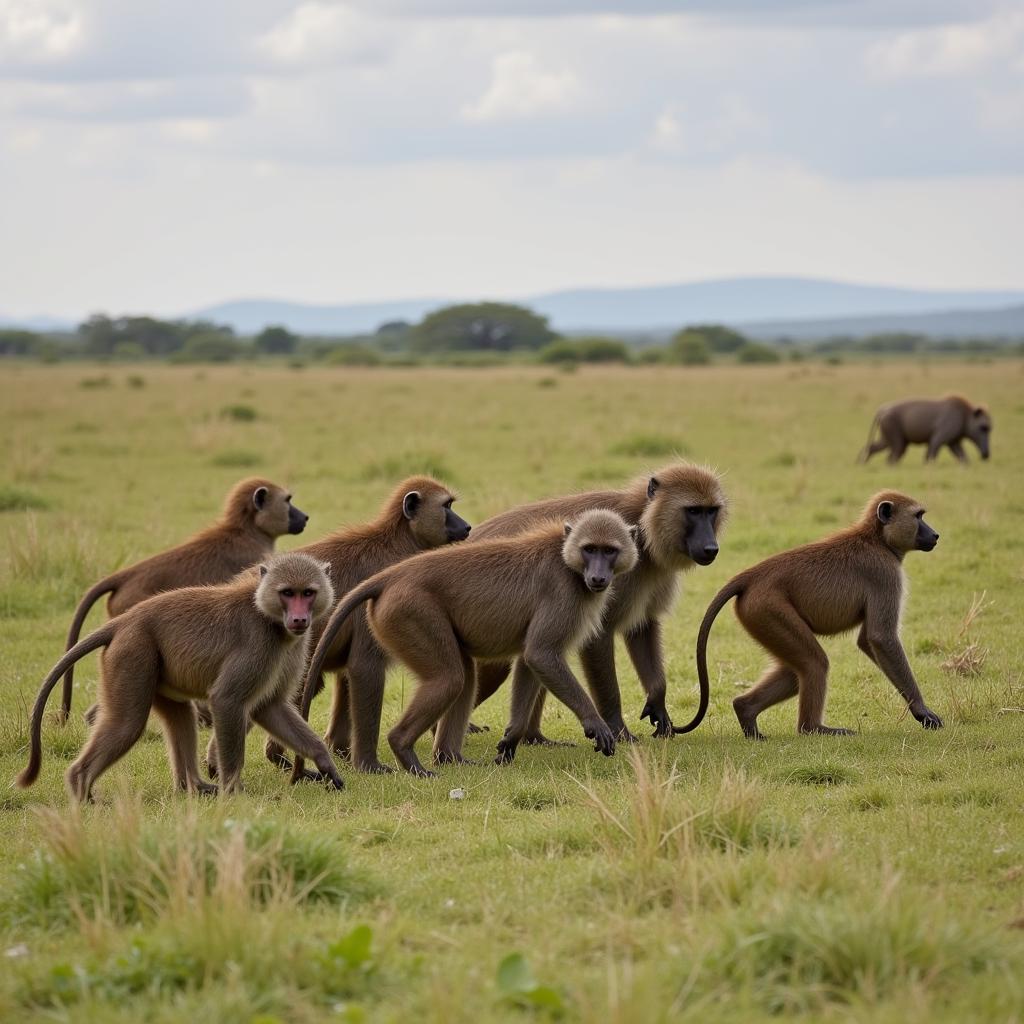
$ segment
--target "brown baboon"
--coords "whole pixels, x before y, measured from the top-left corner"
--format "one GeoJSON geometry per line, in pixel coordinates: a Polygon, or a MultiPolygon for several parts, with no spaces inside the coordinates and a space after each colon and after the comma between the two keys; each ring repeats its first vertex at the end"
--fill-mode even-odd
{"type": "Polygon", "coordinates": [[[859,626],[858,647],[885,673],[909,706],[910,713],[926,728],[940,728],[943,721],[925,705],[898,635],[905,588],[903,557],[911,550],[932,551],[940,537],[923,519],[925,508],[913,499],[895,491],[882,491],[870,500],[857,523],[823,540],[777,554],[737,575],[719,591],[709,606],[699,630],[696,656],[701,695],[701,718],[708,702],[707,641],[714,619],[730,598],[737,597],[736,614],[746,631],[777,660],[752,689],[736,698],[732,703],[746,737],[763,739],[756,722],[761,711],[799,694],[798,731],[847,735],[850,730],[827,727],[823,722],[829,660],[815,636],[838,634],[859,626]]]}
{"type": "Polygon", "coordinates": [[[909,443],[927,443],[926,461],[934,459],[943,446],[948,446],[956,458],[963,463],[968,461],[962,446],[963,439],[970,439],[979,449],[982,459],[987,460],[990,455],[991,416],[985,406],[973,404],[961,395],[951,395],[939,400],[914,399],[884,405],[876,413],[869,431],[868,442],[859,459],[866,462],[874,453],[889,449],[888,462],[893,463],[900,461],[909,443]],[[876,426],[880,429],[881,440],[872,441],[876,426]]]}
{"type": "MultiPolygon", "coordinates": [[[[338,631],[361,603],[371,601],[366,617],[374,637],[387,653],[414,672],[420,685],[401,719],[387,736],[399,764],[415,775],[431,775],[415,755],[414,743],[439,720],[438,733],[458,738],[449,751],[435,744],[435,761],[464,761],[459,752],[475,693],[472,659],[511,658],[518,655],[533,674],[575,713],[596,749],[610,756],[616,739],[574,677],[565,656],[599,629],[612,578],[630,570],[638,558],[631,530],[616,512],[590,509],[571,524],[550,523],[520,536],[429,552],[397,564],[364,582],[340,600],[324,630],[308,671],[303,697],[303,711],[306,715],[319,673],[338,631]]],[[[531,704],[513,708],[512,720],[499,747],[499,760],[511,760],[528,724],[531,704]]]]}
{"type": "Polygon", "coordinates": [[[67,652],[44,681],[32,712],[30,761],[16,782],[25,788],[37,779],[41,764],[41,726],[47,698],[63,671],[90,651],[103,647],[98,718],[80,755],[65,774],[69,790],[78,800],[90,800],[94,781],[135,744],[144,731],[151,709],[162,719],[175,783],[180,790],[214,793],[218,790],[199,776],[193,699],[207,700],[218,740],[222,791],[238,790],[249,716],[285,745],[314,760],[320,773],[339,790],[343,785],[325,746],[296,711],[291,699],[308,657],[312,623],[332,605],[333,593],[325,565],[305,555],[290,553],[277,556],[223,585],[178,589],[149,598],[97,629],[67,652]]]}
{"type": "MultiPolygon", "coordinates": [[[[119,570],[94,584],[83,597],[74,614],[66,645],[68,651],[76,644],[90,608],[101,595],[108,594],[107,616],[119,615],[141,601],[159,593],[184,587],[223,583],[242,570],[271,555],[277,536],[302,533],[309,517],[291,504],[291,493],[266,479],[251,478],[238,482],[228,494],[220,520],[178,546],[119,570]]],[[[73,686],[73,668],[69,668],[64,678],[60,718],[65,721],[70,711],[73,686]]],[[[94,706],[85,715],[90,722],[96,717],[94,706]]]]}
{"type": "MultiPolygon", "coordinates": [[[[384,568],[421,552],[467,538],[471,527],[451,508],[456,497],[450,489],[428,476],[414,476],[403,481],[393,492],[374,521],[339,531],[297,550],[331,563],[331,578],[336,594],[343,594],[384,568]]],[[[332,751],[351,760],[356,769],[368,772],[392,771],[378,760],[378,745],[387,660],[366,627],[365,615],[361,610],[337,633],[323,659],[323,670],[336,673],[336,683],[326,743],[332,751]]],[[[267,757],[283,766],[292,767],[276,744],[268,743],[267,757]]],[[[216,754],[212,746],[206,758],[211,768],[215,765],[216,754]]],[[[314,635],[314,645],[320,632],[319,624],[314,635]]]]}
{"type": "MultiPolygon", "coordinates": [[[[671,735],[674,727],[666,708],[666,680],[662,649],[660,619],[670,608],[678,587],[678,574],[713,562],[719,551],[718,536],[726,520],[727,504],[718,473],[705,467],[679,461],[622,489],[590,492],[519,506],[489,519],[475,529],[471,543],[519,533],[548,518],[571,519],[588,509],[602,507],[615,510],[630,524],[639,524],[639,560],[634,570],[616,582],[600,631],[593,636],[580,652],[585,678],[601,716],[620,740],[635,741],[623,720],[614,654],[614,635],[620,632],[647,697],[640,719],[649,718],[658,737],[671,735]]],[[[477,704],[489,698],[508,676],[509,662],[478,665],[477,704]]],[[[545,693],[533,682],[537,697],[525,743],[551,743],[539,731],[545,693]]],[[[531,686],[529,672],[516,672],[515,686],[531,686]]],[[[452,739],[439,733],[442,749],[457,753],[452,739]]],[[[524,694],[512,699],[521,704],[524,694]]]]}

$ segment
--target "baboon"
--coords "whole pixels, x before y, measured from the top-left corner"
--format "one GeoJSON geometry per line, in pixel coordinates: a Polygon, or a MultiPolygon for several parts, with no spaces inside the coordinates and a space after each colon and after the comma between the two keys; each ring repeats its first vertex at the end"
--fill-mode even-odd
{"type": "MultiPolygon", "coordinates": [[[[573,675],[565,656],[599,630],[613,577],[629,572],[638,558],[632,530],[615,512],[591,509],[563,527],[554,521],[519,536],[428,552],[398,564],[370,578],[342,598],[328,621],[307,673],[302,710],[306,715],[318,677],[338,631],[357,607],[370,600],[367,619],[374,637],[389,655],[405,664],[417,677],[420,685],[399,722],[387,736],[398,762],[414,775],[433,776],[418,760],[413,744],[436,722],[442,723],[437,733],[459,738],[448,751],[435,742],[436,762],[465,761],[459,752],[475,693],[473,659],[522,657],[523,664],[580,719],[585,734],[606,756],[614,753],[615,737],[573,675]]],[[[511,760],[528,724],[531,703],[515,708],[499,750],[499,761],[511,760]]]]}
{"type": "MultiPolygon", "coordinates": [[[[108,616],[119,615],[141,601],[163,591],[225,582],[241,571],[272,554],[276,538],[285,534],[300,534],[310,517],[291,504],[291,492],[265,479],[251,478],[238,482],[228,494],[220,519],[180,545],[119,570],[94,584],[83,597],[75,611],[65,649],[70,650],[78,641],[83,624],[92,605],[104,594],[109,594],[107,605],[108,616]]],[[[60,719],[66,720],[70,712],[73,687],[73,668],[69,668],[64,678],[60,719]]],[[[91,723],[95,717],[95,705],[85,715],[91,723]]]]}
{"type": "Polygon", "coordinates": [[[881,669],[906,701],[912,715],[927,729],[941,728],[943,720],[926,706],[898,635],[905,588],[903,557],[912,550],[932,551],[940,536],[924,519],[925,508],[914,499],[895,491],[882,491],[870,499],[857,523],[820,541],[777,554],[738,574],[721,589],[709,606],[699,630],[696,653],[702,714],[708,702],[707,642],[714,619],[729,600],[736,596],[736,614],[746,631],[774,657],[775,663],[750,690],[734,699],[733,706],[746,737],[764,740],[756,722],[760,712],[798,694],[798,730],[803,733],[849,734],[851,730],[828,727],[823,722],[829,661],[815,636],[838,634],[859,626],[858,647],[881,669]]]}
{"type": "MultiPolygon", "coordinates": [[[[374,521],[335,532],[298,550],[331,564],[330,573],[335,592],[340,595],[386,567],[421,552],[465,539],[470,534],[470,525],[451,509],[456,496],[448,487],[427,476],[414,476],[403,481],[391,494],[374,521]]],[[[354,767],[367,773],[392,771],[377,758],[387,660],[366,626],[362,610],[338,632],[323,660],[323,669],[337,674],[326,743],[333,752],[352,760],[354,767]]],[[[267,757],[285,767],[292,767],[279,747],[272,742],[267,745],[267,757]]],[[[207,756],[208,767],[215,768],[216,752],[212,744],[207,756]]],[[[314,646],[321,631],[322,622],[315,627],[314,646]]]]}
{"type": "Polygon", "coordinates": [[[875,453],[889,449],[888,463],[899,462],[909,443],[927,443],[926,461],[934,459],[945,444],[957,459],[965,464],[968,460],[961,443],[965,439],[971,440],[978,448],[984,461],[990,457],[991,416],[985,406],[976,405],[959,395],[950,395],[938,400],[916,399],[892,403],[882,406],[876,413],[869,430],[868,441],[860,456],[860,461],[866,461],[875,453]],[[880,429],[881,440],[872,441],[876,426],[880,429]]]}
{"type": "MultiPolygon", "coordinates": [[[[678,461],[619,490],[595,491],[523,505],[490,518],[475,529],[471,543],[518,534],[551,517],[570,520],[588,509],[606,507],[618,512],[629,524],[639,524],[637,568],[616,581],[601,628],[579,652],[587,683],[601,716],[620,741],[636,741],[623,719],[614,655],[614,635],[620,633],[647,697],[640,719],[649,718],[657,736],[672,736],[673,724],[666,707],[666,680],[662,648],[660,619],[668,612],[678,588],[679,573],[713,563],[719,551],[718,536],[727,518],[727,502],[718,473],[709,468],[678,461]]],[[[509,662],[478,665],[477,705],[492,695],[509,675],[509,662]]],[[[524,742],[550,744],[539,729],[545,693],[532,681],[537,698],[524,742]]],[[[530,673],[518,670],[513,681],[521,688],[531,686],[530,673]]],[[[442,748],[457,754],[453,739],[442,732],[439,737],[442,748]]],[[[521,694],[515,701],[520,704],[527,698],[521,694]]]]}
{"type": "Polygon", "coordinates": [[[32,711],[30,761],[16,781],[25,788],[37,779],[41,764],[41,726],[47,698],[64,670],[89,652],[102,647],[99,713],[82,752],[66,773],[67,786],[74,798],[88,802],[95,780],[135,744],[144,731],[151,709],[161,717],[174,779],[179,790],[215,794],[218,788],[200,779],[197,756],[195,712],[190,701],[204,698],[210,707],[219,748],[221,792],[239,790],[247,722],[250,717],[287,746],[312,759],[323,777],[339,790],[344,785],[324,744],[300,717],[291,699],[308,657],[312,623],[332,606],[333,592],[325,565],[306,555],[291,553],[277,556],[222,585],[178,589],[151,597],[97,629],[67,652],[45,679],[32,711]]]}

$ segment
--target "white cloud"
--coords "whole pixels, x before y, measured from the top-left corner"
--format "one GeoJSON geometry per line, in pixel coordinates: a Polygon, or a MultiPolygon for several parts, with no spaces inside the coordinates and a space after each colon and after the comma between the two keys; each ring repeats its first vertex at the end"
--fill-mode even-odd
{"type": "Polygon", "coordinates": [[[60,58],[73,51],[80,42],[83,34],[83,20],[73,4],[64,0],[0,0],[0,54],[47,61],[60,58]]]}
{"type": "Polygon", "coordinates": [[[571,70],[548,71],[542,68],[534,54],[518,50],[499,54],[493,59],[491,84],[479,99],[463,106],[461,113],[466,120],[483,122],[564,112],[572,108],[582,94],[580,82],[571,70]]]}
{"type": "Polygon", "coordinates": [[[941,25],[937,27],[900,33],[880,39],[868,48],[866,58],[868,69],[876,75],[887,77],[941,76],[961,75],[982,69],[994,62],[1004,58],[1020,58],[1024,39],[1024,13],[999,14],[983,22],[941,25]]]}
{"type": "Polygon", "coordinates": [[[281,64],[301,65],[307,69],[310,63],[330,62],[335,59],[368,58],[377,55],[380,48],[380,38],[371,20],[344,4],[322,2],[312,0],[300,4],[272,28],[257,40],[255,48],[281,64]]]}

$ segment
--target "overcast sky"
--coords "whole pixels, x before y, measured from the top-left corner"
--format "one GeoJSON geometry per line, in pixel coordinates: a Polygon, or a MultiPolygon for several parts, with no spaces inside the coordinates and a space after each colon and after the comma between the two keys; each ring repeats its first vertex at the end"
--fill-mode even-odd
{"type": "Polygon", "coordinates": [[[0,314],[79,316],[97,310],[178,314],[221,300],[253,296],[334,303],[415,296],[505,297],[569,286],[662,283],[741,274],[798,274],[927,287],[1024,287],[1024,0],[680,0],[676,2],[609,0],[310,0],[0,0],[0,314]]]}

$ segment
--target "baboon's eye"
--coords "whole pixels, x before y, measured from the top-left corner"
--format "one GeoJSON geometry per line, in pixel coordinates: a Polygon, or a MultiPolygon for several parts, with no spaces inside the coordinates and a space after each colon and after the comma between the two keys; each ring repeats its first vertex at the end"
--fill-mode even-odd
{"type": "Polygon", "coordinates": [[[284,499],[286,503],[290,503],[292,500],[292,494],[287,494],[284,499]]]}
{"type": "Polygon", "coordinates": [[[591,555],[595,554],[597,550],[596,546],[592,544],[588,544],[581,547],[582,552],[586,554],[591,555]]]}
{"type": "Polygon", "coordinates": [[[926,509],[919,509],[915,514],[915,518],[921,519],[925,513],[926,509]]]}
{"type": "Polygon", "coordinates": [[[285,588],[280,591],[281,596],[290,598],[295,596],[294,589],[290,588],[285,588]]]}
{"type": "Polygon", "coordinates": [[[446,509],[451,509],[454,501],[454,497],[452,497],[443,503],[443,507],[446,509]]]}
{"type": "Polygon", "coordinates": [[[315,589],[311,588],[307,588],[303,590],[302,595],[303,597],[308,598],[313,597],[317,593],[315,589]]]}
{"type": "Polygon", "coordinates": [[[610,557],[618,554],[619,549],[613,546],[606,546],[602,549],[601,553],[606,556],[610,557]]]}

